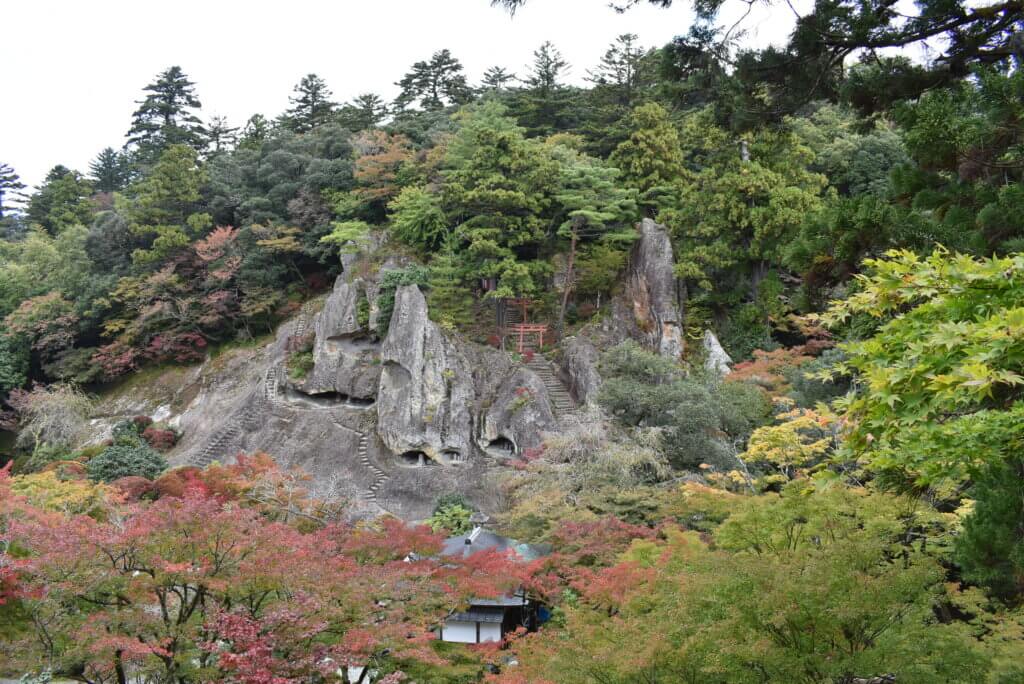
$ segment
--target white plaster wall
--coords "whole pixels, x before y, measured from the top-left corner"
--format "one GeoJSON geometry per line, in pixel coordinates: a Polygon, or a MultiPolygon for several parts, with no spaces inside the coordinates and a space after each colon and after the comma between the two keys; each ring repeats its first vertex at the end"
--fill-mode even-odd
{"type": "MultiPolygon", "coordinates": [[[[476,643],[476,623],[451,620],[446,621],[442,631],[442,641],[462,643],[476,643]]],[[[483,634],[483,630],[481,630],[481,635],[483,634]]]]}
{"type": "Polygon", "coordinates": [[[501,640],[501,627],[500,623],[480,623],[480,639],[481,643],[486,642],[496,642],[501,640]]]}

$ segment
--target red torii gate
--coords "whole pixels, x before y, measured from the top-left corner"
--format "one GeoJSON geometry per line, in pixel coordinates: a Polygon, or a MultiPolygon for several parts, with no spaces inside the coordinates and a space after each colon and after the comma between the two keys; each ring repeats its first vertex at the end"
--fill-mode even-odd
{"type": "Polygon", "coordinates": [[[521,354],[526,351],[526,347],[525,343],[528,335],[535,335],[537,341],[536,346],[538,350],[543,346],[544,335],[548,329],[547,324],[515,324],[506,329],[506,333],[517,337],[517,351],[521,354]]]}
{"type": "Polygon", "coordinates": [[[528,311],[531,300],[524,298],[508,298],[503,301],[503,306],[512,306],[520,309],[521,321],[516,323],[503,323],[500,333],[503,339],[511,335],[516,341],[516,349],[520,354],[526,351],[528,340],[535,339],[538,351],[543,345],[545,333],[549,330],[547,324],[527,322],[529,318],[528,311]]]}

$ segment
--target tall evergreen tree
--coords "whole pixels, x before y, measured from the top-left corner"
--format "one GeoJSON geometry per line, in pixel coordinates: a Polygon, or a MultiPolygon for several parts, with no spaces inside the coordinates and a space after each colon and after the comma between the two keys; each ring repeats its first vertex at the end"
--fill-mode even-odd
{"type": "Polygon", "coordinates": [[[473,295],[466,283],[466,271],[463,258],[458,254],[458,239],[454,233],[449,233],[443,244],[441,252],[434,257],[430,264],[428,303],[430,311],[444,327],[465,327],[473,322],[473,295]]]}
{"type": "Polygon", "coordinates": [[[563,82],[563,78],[571,67],[551,41],[546,41],[534,53],[534,61],[529,74],[524,81],[527,87],[522,93],[521,120],[531,135],[545,135],[555,131],[569,128],[571,90],[563,82]]]}
{"type": "Polygon", "coordinates": [[[81,174],[59,164],[50,171],[36,193],[31,198],[26,212],[30,221],[43,227],[49,234],[56,235],[70,225],[88,225],[91,221],[93,209],[89,199],[93,190],[92,185],[81,174]]]}
{"type": "Polygon", "coordinates": [[[669,118],[668,112],[658,104],[652,102],[636,108],[629,119],[629,137],[614,150],[609,161],[622,172],[625,181],[640,192],[646,206],[657,206],[659,196],[671,191],[671,186],[680,179],[685,169],[679,133],[669,118]]]}
{"type": "Polygon", "coordinates": [[[354,131],[360,131],[376,127],[387,117],[388,107],[382,98],[374,93],[365,93],[359,95],[341,107],[337,117],[338,122],[347,129],[354,131]]]}
{"type": "Polygon", "coordinates": [[[197,152],[185,145],[176,145],[167,149],[153,167],[151,173],[132,186],[134,198],[125,206],[131,232],[143,240],[146,247],[135,250],[132,257],[136,264],[145,265],[158,263],[170,255],[185,248],[190,241],[203,234],[211,227],[212,217],[202,210],[202,191],[208,180],[206,167],[199,166],[197,152]]]}
{"type": "Polygon", "coordinates": [[[401,111],[416,101],[424,110],[440,110],[450,105],[463,104],[471,100],[472,92],[463,73],[463,65],[445,49],[434,53],[429,61],[416,62],[408,73],[397,84],[402,90],[395,102],[396,107],[401,111]]]}
{"type": "Polygon", "coordinates": [[[497,91],[503,90],[509,87],[516,79],[516,75],[499,66],[492,66],[485,71],[482,80],[482,86],[484,90],[497,91]]]}
{"type": "Polygon", "coordinates": [[[587,80],[594,84],[596,88],[617,104],[627,107],[633,106],[638,98],[645,82],[649,79],[651,69],[644,58],[650,53],[637,45],[638,36],[634,34],[623,34],[618,36],[602,57],[598,66],[588,72],[587,80]]]}
{"type": "Polygon", "coordinates": [[[172,66],[157,76],[157,80],[143,88],[148,93],[143,100],[136,102],[139,106],[133,115],[132,125],[128,133],[126,147],[135,146],[139,152],[143,163],[153,163],[166,148],[172,145],[183,144],[200,151],[205,141],[205,131],[196,110],[201,109],[201,104],[194,91],[194,84],[179,66],[172,66]]]}
{"type": "Polygon", "coordinates": [[[544,92],[551,92],[562,86],[561,77],[567,72],[570,67],[569,63],[564,59],[560,52],[550,41],[545,41],[534,53],[534,60],[531,72],[526,81],[527,85],[536,90],[544,92]]]}
{"type": "Polygon", "coordinates": [[[821,194],[827,184],[826,177],[810,170],[813,153],[790,132],[767,129],[758,131],[737,142],[730,132],[715,125],[711,107],[686,117],[682,138],[688,164],[700,170],[681,175],[666,198],[659,220],[668,225],[676,238],[677,275],[707,291],[721,291],[724,282],[747,282],[750,300],[757,301],[761,283],[786,247],[793,243],[803,222],[821,208],[821,194]]]}
{"type": "Polygon", "coordinates": [[[241,136],[239,140],[239,147],[257,149],[269,135],[273,124],[265,118],[262,114],[254,114],[248,120],[242,130],[241,136]]]}
{"type": "Polygon", "coordinates": [[[238,140],[239,127],[231,127],[228,123],[226,117],[218,115],[212,117],[209,124],[207,132],[207,138],[210,158],[234,147],[238,140]]]}
{"type": "Polygon", "coordinates": [[[98,192],[111,193],[121,190],[127,185],[130,175],[127,168],[128,158],[111,147],[107,147],[101,151],[89,166],[91,177],[95,188],[98,192]]]}
{"type": "Polygon", "coordinates": [[[658,54],[655,50],[646,50],[637,44],[638,37],[634,34],[624,34],[617,37],[602,57],[598,65],[587,72],[587,80],[594,85],[586,94],[579,130],[588,140],[588,149],[597,156],[607,157],[616,146],[623,141],[628,133],[626,121],[632,109],[644,100],[656,82],[658,54]]]}
{"type": "Polygon", "coordinates": [[[303,77],[299,83],[294,87],[295,96],[289,99],[291,106],[282,117],[282,123],[288,128],[296,132],[307,132],[329,121],[333,116],[336,104],[331,100],[332,94],[325,81],[313,72],[303,77]]]}
{"type": "Polygon", "coordinates": [[[20,177],[11,166],[5,163],[0,163],[0,219],[4,218],[5,214],[9,215],[14,208],[15,203],[24,200],[25,196],[23,191],[26,186],[21,182],[20,177]]]}
{"type": "Polygon", "coordinates": [[[457,236],[466,244],[472,276],[483,278],[497,278],[500,286],[489,294],[493,297],[507,297],[527,295],[535,292],[544,264],[535,259],[550,223],[551,194],[558,182],[559,168],[546,146],[535,140],[527,139],[499,102],[486,101],[464,113],[458,132],[448,145],[443,166],[444,185],[442,192],[445,206],[456,225],[457,236]]]}
{"type": "Polygon", "coordinates": [[[557,324],[559,332],[563,329],[567,306],[576,281],[575,264],[578,247],[585,241],[595,242],[602,241],[611,246],[618,242],[627,244],[637,237],[630,224],[637,216],[636,190],[623,189],[618,181],[619,171],[570,149],[557,150],[562,155],[560,189],[554,196],[564,212],[564,219],[558,229],[558,236],[569,241],[561,304],[557,324]]]}

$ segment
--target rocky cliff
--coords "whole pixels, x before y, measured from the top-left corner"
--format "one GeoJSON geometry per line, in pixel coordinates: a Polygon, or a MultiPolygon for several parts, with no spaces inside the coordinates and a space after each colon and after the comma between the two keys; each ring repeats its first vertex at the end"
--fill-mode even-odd
{"type": "Polygon", "coordinates": [[[147,378],[146,391],[114,393],[103,402],[105,415],[96,422],[98,436],[119,418],[140,414],[155,416],[180,428],[184,437],[170,454],[172,463],[201,465],[232,460],[240,452],[266,451],[286,466],[299,466],[311,474],[318,495],[350,499],[357,514],[373,515],[386,511],[410,520],[427,517],[439,495],[458,492],[484,511],[493,512],[500,497],[493,475],[510,462],[541,446],[545,436],[598,411],[594,407],[601,382],[597,350],[630,336],[671,358],[683,352],[681,314],[677,299],[672,252],[665,228],[650,221],[641,222],[622,290],[598,338],[584,334],[564,340],[556,356],[519,360],[492,347],[474,344],[432,322],[424,294],[414,285],[397,287],[387,333],[381,340],[380,309],[381,273],[408,265],[408,259],[391,255],[349,259],[330,292],[320,300],[306,302],[298,315],[278,328],[274,340],[260,347],[234,349],[193,368],[164,370],[158,378],[147,378]],[[300,354],[312,354],[312,368],[302,375],[290,364],[300,354]]]}
{"type": "Polygon", "coordinates": [[[367,301],[376,296],[375,283],[357,278],[339,278],[317,314],[317,304],[310,302],[263,347],[233,349],[196,367],[171,369],[105,397],[96,426],[98,438],[117,420],[140,414],[156,416],[180,428],[184,437],[168,457],[176,465],[230,462],[239,453],[268,452],[285,466],[298,466],[313,475],[313,488],[319,496],[349,499],[356,515],[376,515],[384,510],[409,520],[428,517],[438,496],[457,491],[482,510],[494,512],[499,499],[494,473],[507,461],[541,444],[544,432],[558,426],[545,385],[536,373],[496,349],[470,343],[432,323],[423,294],[414,286],[398,287],[387,337],[379,342],[366,319],[367,301]],[[313,370],[302,380],[288,377],[288,359],[305,345],[312,334],[313,370]]]}
{"type": "Polygon", "coordinates": [[[475,393],[469,368],[455,341],[447,338],[436,324],[429,320],[425,298],[415,285],[399,287],[395,294],[395,306],[387,336],[381,348],[382,371],[377,404],[377,431],[386,446],[401,457],[419,459],[420,455],[437,463],[458,463],[467,461],[473,454],[473,423],[471,410],[475,402],[475,393]]]}
{"type": "Polygon", "coordinates": [[[665,356],[676,359],[680,358],[684,350],[683,319],[678,280],[674,273],[674,256],[667,228],[649,219],[644,219],[637,227],[639,236],[631,252],[624,291],[614,302],[613,317],[615,325],[624,326],[626,334],[665,356]]]}
{"type": "Polygon", "coordinates": [[[366,285],[361,278],[345,283],[340,275],[333,291],[327,298],[314,326],[313,370],[307,381],[298,385],[299,389],[313,396],[335,394],[343,398],[369,402],[376,398],[380,377],[379,353],[380,345],[372,339],[367,321],[360,320],[368,317],[369,302],[366,292],[366,285]]]}

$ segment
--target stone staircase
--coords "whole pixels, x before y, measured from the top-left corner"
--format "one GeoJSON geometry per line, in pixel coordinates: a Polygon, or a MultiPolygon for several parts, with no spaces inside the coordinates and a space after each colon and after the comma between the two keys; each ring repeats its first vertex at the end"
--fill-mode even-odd
{"type": "Polygon", "coordinates": [[[253,393],[253,399],[245,406],[230,417],[224,426],[216,432],[210,442],[191,461],[192,465],[202,468],[206,467],[216,460],[229,455],[228,449],[246,432],[255,429],[258,425],[268,405],[268,400],[265,387],[253,393]]]}
{"type": "Polygon", "coordinates": [[[372,472],[374,476],[374,480],[369,486],[364,496],[367,501],[372,503],[376,503],[378,493],[385,483],[390,477],[382,470],[371,462],[368,452],[368,437],[366,433],[360,433],[360,438],[357,450],[358,457],[363,466],[372,472]]]}
{"type": "Polygon", "coordinates": [[[506,305],[503,310],[503,316],[502,325],[506,328],[513,325],[524,323],[520,307],[511,305],[506,305]]]}
{"type": "Polygon", "coordinates": [[[268,369],[263,380],[263,394],[266,401],[270,406],[278,405],[283,402],[280,391],[281,385],[281,372],[282,368],[281,364],[276,364],[268,369]]]}
{"type": "MultiPolygon", "coordinates": [[[[282,364],[274,364],[264,375],[251,401],[228,419],[227,423],[220,429],[200,452],[191,459],[191,464],[204,469],[214,461],[229,455],[228,451],[244,432],[258,427],[267,409],[282,402],[280,393],[282,364]]],[[[311,321],[315,304],[311,299],[303,304],[298,315],[292,324],[291,337],[300,338],[305,335],[311,321]]]]}
{"type": "Polygon", "coordinates": [[[314,300],[307,300],[302,306],[299,313],[294,322],[291,335],[294,338],[299,339],[303,338],[306,334],[312,319],[315,306],[314,300]]]}
{"type": "Polygon", "coordinates": [[[546,388],[556,419],[564,416],[574,414],[578,408],[568,389],[558,376],[552,363],[540,354],[535,353],[526,366],[540,377],[546,388]]]}

